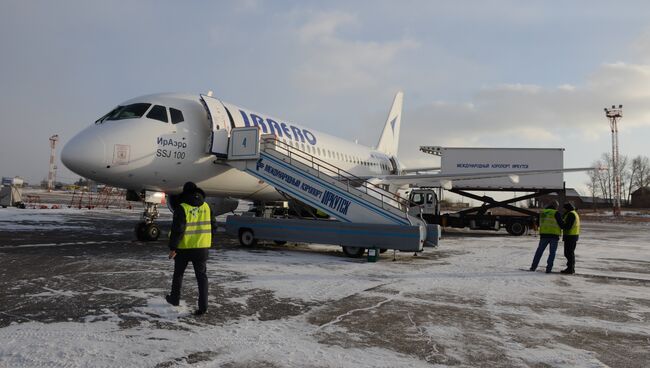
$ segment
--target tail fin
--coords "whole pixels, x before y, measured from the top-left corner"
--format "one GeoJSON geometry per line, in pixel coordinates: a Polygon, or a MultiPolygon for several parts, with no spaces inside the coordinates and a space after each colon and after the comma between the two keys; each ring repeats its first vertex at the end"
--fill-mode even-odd
{"type": "Polygon", "coordinates": [[[382,152],[390,156],[394,156],[397,154],[399,141],[403,100],[403,91],[398,91],[395,97],[382,133],[377,145],[377,150],[382,152]]]}

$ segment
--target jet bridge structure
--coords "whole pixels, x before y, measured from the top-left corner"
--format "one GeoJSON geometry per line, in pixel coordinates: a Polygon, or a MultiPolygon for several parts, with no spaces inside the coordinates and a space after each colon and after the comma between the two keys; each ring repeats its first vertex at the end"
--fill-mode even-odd
{"type": "Polygon", "coordinates": [[[243,245],[251,245],[258,239],[273,240],[278,242],[291,241],[342,245],[346,254],[359,256],[367,249],[393,249],[403,251],[422,251],[424,244],[437,245],[438,225],[428,225],[421,219],[408,213],[409,201],[401,198],[310,154],[278,140],[274,135],[260,135],[258,127],[231,128],[226,163],[273,186],[282,193],[329,215],[328,220],[266,218],[239,216],[228,216],[225,227],[230,234],[237,235],[243,245]]]}

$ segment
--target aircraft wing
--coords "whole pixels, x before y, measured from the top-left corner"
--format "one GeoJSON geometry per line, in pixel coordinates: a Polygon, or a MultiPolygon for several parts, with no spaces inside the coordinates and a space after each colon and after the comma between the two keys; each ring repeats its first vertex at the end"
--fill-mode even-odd
{"type": "Polygon", "coordinates": [[[487,173],[468,173],[446,174],[426,174],[404,175],[389,175],[378,178],[380,184],[387,184],[400,186],[409,185],[419,187],[425,187],[429,186],[438,187],[442,187],[446,189],[450,189],[453,182],[465,180],[499,178],[508,177],[514,183],[519,183],[519,176],[551,173],[588,171],[598,169],[593,167],[585,167],[583,168],[549,169],[533,170],[504,171],[487,173]]]}
{"type": "Polygon", "coordinates": [[[441,169],[440,165],[435,167],[422,167],[406,168],[402,170],[403,172],[408,173],[426,172],[431,171],[436,171],[441,169]]]}

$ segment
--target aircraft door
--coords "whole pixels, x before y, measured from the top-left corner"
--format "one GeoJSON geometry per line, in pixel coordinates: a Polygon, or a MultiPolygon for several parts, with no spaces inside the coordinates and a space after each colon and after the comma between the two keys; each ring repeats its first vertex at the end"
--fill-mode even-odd
{"type": "Polygon", "coordinates": [[[221,101],[215,98],[205,95],[200,96],[207,111],[211,125],[211,135],[208,147],[209,147],[208,152],[214,154],[218,157],[222,158],[226,158],[228,153],[228,146],[230,127],[231,123],[227,111],[221,101]]]}
{"type": "Polygon", "coordinates": [[[390,174],[397,175],[400,173],[400,169],[399,165],[396,160],[394,156],[391,156],[389,159],[391,166],[390,174]]]}

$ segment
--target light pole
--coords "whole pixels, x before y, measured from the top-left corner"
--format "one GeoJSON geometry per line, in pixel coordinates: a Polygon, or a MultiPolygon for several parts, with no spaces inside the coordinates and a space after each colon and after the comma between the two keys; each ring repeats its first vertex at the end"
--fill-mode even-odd
{"type": "Polygon", "coordinates": [[[54,183],[56,166],[55,163],[55,151],[56,143],[59,139],[58,135],[54,135],[49,138],[51,151],[48,178],[47,188],[48,192],[52,191],[54,183]]]}
{"type": "Polygon", "coordinates": [[[609,119],[612,136],[612,172],[614,177],[613,210],[614,216],[620,216],[621,182],[619,166],[619,154],[618,131],[618,121],[622,118],[623,114],[622,111],[623,105],[619,105],[617,109],[613,104],[611,108],[612,109],[604,108],[607,118],[609,119]]]}

